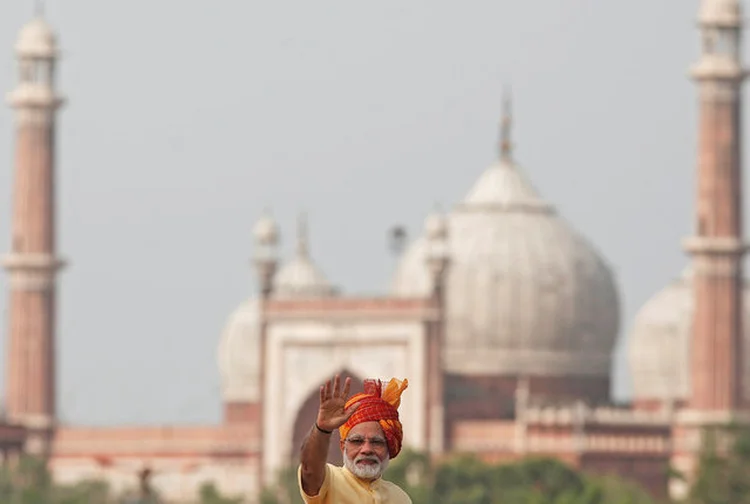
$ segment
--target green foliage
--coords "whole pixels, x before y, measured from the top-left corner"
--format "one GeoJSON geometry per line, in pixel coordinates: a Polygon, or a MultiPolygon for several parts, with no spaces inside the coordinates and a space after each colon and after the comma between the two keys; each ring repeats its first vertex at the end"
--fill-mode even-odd
{"type": "Polygon", "coordinates": [[[297,479],[297,467],[292,467],[280,471],[277,477],[277,484],[262,491],[260,498],[260,504],[302,504],[303,502],[301,497],[297,479]]]}
{"type": "Polygon", "coordinates": [[[109,491],[105,483],[91,481],[69,486],[62,486],[54,485],[43,461],[29,457],[22,457],[17,464],[9,464],[0,469],[0,504],[108,504],[113,502],[109,496],[109,491]]]}
{"type": "Polygon", "coordinates": [[[411,497],[414,504],[426,504],[434,502],[433,495],[433,474],[430,460],[428,456],[411,450],[405,449],[400,453],[398,457],[390,462],[384,478],[394,483],[407,492],[411,497]]]}
{"type": "Polygon", "coordinates": [[[442,504],[467,503],[476,504],[609,504],[614,501],[604,500],[604,489],[592,479],[588,479],[581,474],[556,459],[544,458],[532,458],[509,464],[492,465],[484,463],[474,457],[464,456],[447,461],[436,469],[434,491],[435,497],[434,502],[442,504]]]}
{"type": "Polygon", "coordinates": [[[597,503],[616,504],[629,504],[656,503],[653,497],[644,489],[635,483],[629,482],[613,476],[606,476],[602,477],[590,477],[580,501],[581,504],[593,504],[597,503]]]}
{"type": "Polygon", "coordinates": [[[242,502],[242,498],[231,498],[223,496],[221,494],[213,483],[204,483],[199,490],[199,504],[239,504],[242,502]]]}
{"type": "Polygon", "coordinates": [[[491,468],[472,456],[459,456],[435,467],[434,482],[435,503],[449,503],[462,501],[467,504],[490,504],[496,489],[493,481],[491,468]]]}
{"type": "Polygon", "coordinates": [[[750,504],[750,431],[747,427],[731,426],[727,428],[705,429],[704,434],[704,441],[695,480],[692,486],[688,501],[692,504],[750,504]]]}

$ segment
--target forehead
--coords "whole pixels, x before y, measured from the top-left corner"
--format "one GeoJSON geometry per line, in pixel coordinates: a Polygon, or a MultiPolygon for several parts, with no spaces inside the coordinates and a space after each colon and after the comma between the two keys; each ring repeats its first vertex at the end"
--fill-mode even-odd
{"type": "Polygon", "coordinates": [[[349,436],[354,436],[354,435],[366,437],[384,437],[384,433],[382,428],[379,423],[374,421],[372,422],[363,422],[354,426],[349,432],[349,436]]]}

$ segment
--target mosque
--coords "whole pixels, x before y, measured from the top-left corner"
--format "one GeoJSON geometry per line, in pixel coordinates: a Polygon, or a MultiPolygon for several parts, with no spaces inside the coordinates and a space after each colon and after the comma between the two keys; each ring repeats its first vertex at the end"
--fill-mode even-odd
{"type": "Polygon", "coordinates": [[[748,414],[750,307],[744,305],[741,169],[741,88],[746,74],[740,54],[742,16],[740,0],[703,0],[699,14],[703,53],[691,71],[699,92],[699,135],[694,235],[683,242],[692,264],[642,308],[629,335],[633,401],[627,408],[609,401],[612,355],[621,324],[617,282],[604,256],[538,193],[512,154],[510,110],[506,109],[498,158],[447,214],[433,213],[426,219],[423,234],[404,249],[389,292],[381,297],[347,297],[317,268],[309,249],[305,221],[299,223],[296,254],[284,261],[277,254],[280,230],[270,215],[261,216],[254,229],[258,295],[251,295],[231,313],[218,342],[218,369],[222,379],[223,422],[202,427],[78,427],[58,422],[56,404],[56,275],[65,265],[55,246],[55,119],[64,101],[56,86],[59,42],[47,22],[36,18],[21,29],[17,44],[18,83],[8,96],[16,121],[11,251],[3,259],[9,292],[6,380],[6,423],[0,425],[0,455],[10,459],[22,451],[47,456],[56,481],[104,478],[117,490],[137,485],[137,474],[148,474],[158,493],[174,503],[194,497],[201,483],[213,480],[222,492],[254,502],[262,486],[273,482],[279,470],[292,465],[302,439],[315,419],[318,384],[338,372],[360,381],[367,377],[409,377],[410,388],[401,409],[407,446],[437,456],[470,452],[492,461],[511,460],[530,455],[552,455],[586,471],[613,472],[640,482],[658,494],[684,495],[685,483],[668,481],[667,467],[693,472],[702,427],[735,420],[750,421],[748,414]]]}

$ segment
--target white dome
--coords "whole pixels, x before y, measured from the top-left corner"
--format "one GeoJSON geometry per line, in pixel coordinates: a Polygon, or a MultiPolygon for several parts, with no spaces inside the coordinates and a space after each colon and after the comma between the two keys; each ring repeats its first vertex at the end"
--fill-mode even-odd
{"type": "Polygon", "coordinates": [[[699,13],[699,20],[702,24],[732,27],[742,25],[742,8],[740,0],[702,0],[699,13]]]}
{"type": "MultiPolygon", "coordinates": [[[[647,301],[636,316],[629,340],[629,364],[633,387],[633,401],[647,401],[658,400],[675,401],[688,400],[690,392],[690,376],[692,321],[694,307],[691,270],[688,266],[683,272],[681,276],[647,301]]],[[[744,290],[745,316],[744,321],[746,362],[750,362],[750,286],[746,285],[744,290]]],[[[750,386],[750,367],[745,372],[745,382],[750,386]]]]}
{"type": "MultiPolygon", "coordinates": [[[[593,247],[556,214],[552,206],[543,200],[514,163],[507,156],[485,171],[463,201],[448,215],[450,263],[446,285],[447,327],[445,362],[447,370],[454,373],[503,375],[532,374],[546,376],[577,375],[609,377],[612,353],[619,330],[619,299],[612,273],[593,247]]],[[[412,244],[401,259],[392,287],[396,296],[423,296],[429,292],[430,282],[425,260],[427,240],[423,237],[412,244]]]]}
{"type": "Polygon", "coordinates": [[[23,57],[52,58],[57,57],[57,44],[56,37],[52,29],[44,19],[40,18],[36,18],[24,26],[21,30],[17,41],[16,48],[19,55],[23,57]]]}
{"type": "Polygon", "coordinates": [[[260,400],[260,309],[258,301],[253,298],[242,303],[230,316],[220,340],[218,351],[218,362],[221,379],[222,398],[226,402],[255,402],[260,400]]]}
{"type": "Polygon", "coordinates": [[[283,266],[275,276],[273,282],[273,297],[281,299],[288,298],[305,298],[326,297],[334,295],[336,290],[328,281],[324,274],[318,269],[308,256],[297,255],[283,266]]]}
{"type": "Polygon", "coordinates": [[[324,274],[314,263],[309,253],[308,246],[307,226],[304,217],[300,217],[298,224],[298,240],[296,254],[290,261],[286,263],[274,277],[272,294],[274,298],[280,299],[299,298],[312,298],[332,296],[336,294],[336,290],[329,282],[324,274]]]}

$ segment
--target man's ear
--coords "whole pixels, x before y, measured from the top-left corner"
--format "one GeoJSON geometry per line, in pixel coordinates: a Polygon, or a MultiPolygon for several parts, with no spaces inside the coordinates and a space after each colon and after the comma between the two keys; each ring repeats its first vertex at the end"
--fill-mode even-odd
{"type": "Polygon", "coordinates": [[[345,449],[345,441],[342,437],[340,440],[340,448],[342,452],[343,453],[345,449]]]}

